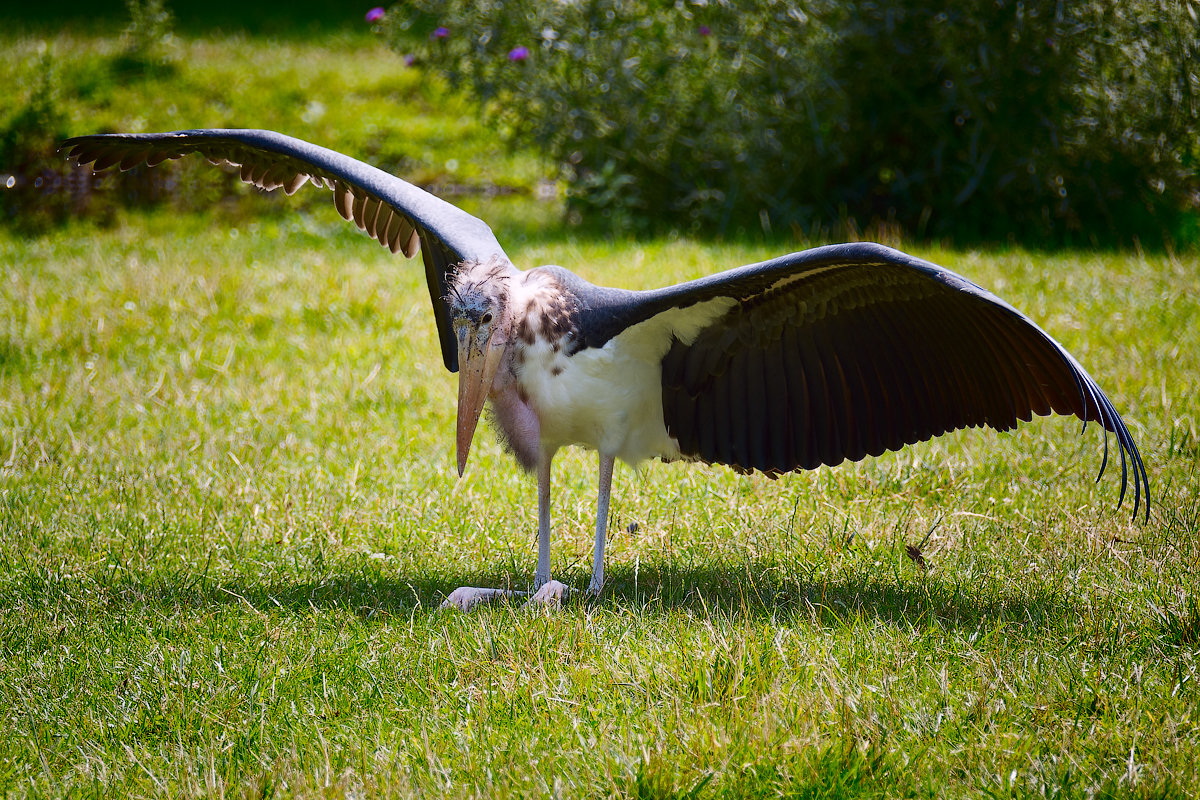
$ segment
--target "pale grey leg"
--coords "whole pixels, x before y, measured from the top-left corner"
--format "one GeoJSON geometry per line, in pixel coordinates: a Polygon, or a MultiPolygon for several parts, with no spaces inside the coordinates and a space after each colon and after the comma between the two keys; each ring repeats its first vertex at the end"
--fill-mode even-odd
{"type": "Polygon", "coordinates": [[[606,531],[609,513],[612,478],[615,457],[601,454],[599,462],[600,466],[596,526],[592,576],[588,591],[592,596],[599,596],[604,582],[604,554],[606,531]]]}
{"type": "Polygon", "coordinates": [[[550,581],[550,541],[551,533],[550,510],[551,478],[551,464],[554,453],[542,450],[537,469],[538,491],[538,558],[534,581],[534,589],[537,590],[550,581]]]}
{"type": "Polygon", "coordinates": [[[551,465],[554,451],[543,451],[538,464],[538,496],[539,530],[538,563],[534,582],[536,591],[526,604],[527,607],[557,607],[568,597],[572,590],[564,584],[550,578],[550,543],[551,533],[550,500],[551,465]]]}

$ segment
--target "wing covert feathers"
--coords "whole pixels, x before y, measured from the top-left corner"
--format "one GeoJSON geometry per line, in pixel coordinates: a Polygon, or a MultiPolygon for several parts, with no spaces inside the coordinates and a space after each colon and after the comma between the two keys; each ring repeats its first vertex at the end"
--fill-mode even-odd
{"type": "Polygon", "coordinates": [[[719,295],[735,298],[737,303],[689,342],[674,339],[662,362],[664,422],[685,456],[771,475],[880,454],[960,428],[986,426],[1005,431],[1034,416],[1053,412],[1099,423],[1107,433],[1115,434],[1122,466],[1121,502],[1132,470],[1135,517],[1143,501],[1148,509],[1148,476],[1132,435],[1107,397],[1070,354],[1029,319],[993,295],[949,271],[877,245],[852,245],[821,248],[671,288],[669,297],[650,297],[643,303],[681,308],[719,295]]]}

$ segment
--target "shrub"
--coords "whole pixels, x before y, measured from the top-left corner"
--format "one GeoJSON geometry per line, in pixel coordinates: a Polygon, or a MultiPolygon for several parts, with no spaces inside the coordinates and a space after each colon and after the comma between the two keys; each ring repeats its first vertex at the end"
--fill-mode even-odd
{"type": "Polygon", "coordinates": [[[56,148],[67,127],[67,121],[59,106],[56,88],[56,71],[49,50],[44,50],[39,57],[27,86],[14,97],[15,103],[7,117],[0,117],[0,174],[0,222],[12,222],[23,230],[40,231],[65,218],[70,207],[70,197],[62,190],[61,159],[56,156],[56,148]]]}
{"type": "Polygon", "coordinates": [[[1193,0],[1160,6],[1151,0],[1115,5],[1102,0],[1049,7],[1005,0],[850,2],[653,2],[649,0],[591,0],[573,3],[505,4],[488,0],[416,0],[388,15],[391,42],[457,86],[477,94],[488,120],[513,140],[535,142],[563,167],[572,214],[608,216],[621,225],[724,230],[744,226],[819,228],[835,223],[890,222],[917,234],[999,238],[1016,235],[1058,240],[1172,235],[1196,203],[1200,35],[1193,0]]]}
{"type": "Polygon", "coordinates": [[[64,101],[74,95],[92,95],[115,84],[169,78],[176,72],[170,57],[171,17],[162,0],[127,0],[126,7],[131,19],[124,32],[122,49],[104,60],[64,70],[57,68],[49,46],[43,46],[37,60],[27,67],[28,74],[9,83],[11,109],[0,109],[0,190],[0,223],[28,232],[44,231],[73,214],[89,213],[110,219],[117,204],[150,205],[163,197],[163,178],[143,168],[108,178],[94,179],[90,169],[71,169],[57,148],[68,132],[70,118],[64,101]]]}
{"type": "Polygon", "coordinates": [[[1156,3],[1082,3],[1053,5],[973,0],[931,9],[914,0],[886,7],[868,2],[847,3],[831,65],[846,98],[840,123],[848,132],[826,186],[860,214],[896,214],[905,224],[937,234],[1000,237],[1012,233],[1042,239],[1107,239],[1141,235],[1158,239],[1178,229],[1181,215],[1194,209],[1198,124],[1196,60],[1199,40],[1195,23],[1177,3],[1174,14],[1156,3]]]}
{"type": "Polygon", "coordinates": [[[165,77],[174,73],[176,66],[171,57],[174,35],[172,30],[173,16],[166,7],[165,0],[126,0],[125,5],[130,20],[123,33],[123,52],[115,58],[113,66],[116,73],[132,76],[143,76],[156,75],[165,77]]]}

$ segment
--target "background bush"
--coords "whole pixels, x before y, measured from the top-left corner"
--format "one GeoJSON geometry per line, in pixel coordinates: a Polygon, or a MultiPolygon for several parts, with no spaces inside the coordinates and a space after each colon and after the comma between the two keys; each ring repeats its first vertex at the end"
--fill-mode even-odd
{"type": "Polygon", "coordinates": [[[612,0],[524,5],[477,0],[416,0],[391,10],[385,26],[393,45],[483,100],[487,117],[510,139],[538,144],[563,167],[575,215],[605,215],[623,227],[668,226],[692,230],[791,227],[818,234],[830,225],[893,225],[917,235],[1097,242],[1188,237],[1197,202],[1200,31],[1195,0],[1038,4],[1001,0],[857,2],[663,2],[612,0]]]}
{"type": "Polygon", "coordinates": [[[55,65],[48,51],[43,50],[23,77],[23,94],[6,113],[0,113],[0,185],[0,221],[18,221],[18,228],[29,231],[41,230],[66,217],[71,198],[54,184],[61,182],[61,161],[55,153],[57,143],[65,134],[67,122],[59,104],[55,65]],[[18,184],[17,174],[23,176],[18,184]]]}
{"type": "MultiPolygon", "coordinates": [[[[129,22],[121,36],[122,46],[101,63],[93,62],[81,70],[78,63],[68,76],[56,62],[50,48],[42,41],[37,58],[7,86],[9,105],[0,111],[0,183],[0,224],[11,224],[17,229],[33,234],[63,222],[69,215],[88,212],[103,218],[111,217],[115,199],[92,191],[104,182],[95,180],[87,169],[70,169],[57,148],[70,131],[69,99],[63,95],[95,95],[105,83],[127,83],[155,78],[170,79],[176,73],[170,52],[172,18],[161,0],[125,0],[129,22]]],[[[160,198],[159,183],[142,168],[120,178],[126,205],[140,205],[160,198]]]]}
{"type": "MultiPolygon", "coordinates": [[[[272,128],[345,152],[474,207],[493,198],[531,199],[553,168],[529,149],[511,151],[475,119],[478,104],[463,95],[451,93],[421,70],[411,69],[376,36],[357,5],[349,8],[349,28],[329,17],[320,36],[304,33],[314,18],[308,10],[329,0],[309,0],[279,10],[274,19],[287,36],[261,36],[196,27],[198,0],[175,0],[168,9],[154,0],[118,3],[91,27],[69,20],[57,30],[30,30],[28,23],[6,17],[13,9],[0,8],[0,82],[8,91],[0,105],[0,228],[38,234],[81,215],[109,225],[120,221],[126,209],[144,210],[166,204],[175,213],[216,213],[230,223],[272,214],[294,222],[296,211],[313,209],[322,220],[329,211],[329,196],[310,190],[288,198],[247,187],[229,170],[215,169],[199,157],[123,172],[74,169],[57,149],[63,138],[90,133],[164,131],[200,127],[272,128]]],[[[513,202],[487,215],[494,222],[536,217],[513,202]]],[[[235,15],[232,0],[207,0],[217,20],[235,15]]],[[[547,203],[530,201],[544,230],[547,203]]],[[[557,221],[560,205],[556,197],[549,213],[557,221]]]]}

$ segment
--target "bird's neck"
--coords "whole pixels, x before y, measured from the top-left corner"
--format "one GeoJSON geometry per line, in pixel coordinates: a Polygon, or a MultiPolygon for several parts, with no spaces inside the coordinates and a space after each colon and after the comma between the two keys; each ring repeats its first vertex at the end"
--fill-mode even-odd
{"type": "Polygon", "coordinates": [[[503,443],[523,468],[533,470],[541,453],[542,412],[536,400],[534,386],[561,373],[561,362],[569,356],[571,342],[576,335],[577,303],[573,295],[555,279],[552,272],[538,268],[524,273],[506,283],[506,304],[510,328],[504,361],[489,392],[491,418],[503,443]]]}
{"type": "Polygon", "coordinates": [[[513,359],[515,345],[510,345],[504,364],[499,371],[489,395],[491,419],[505,447],[525,470],[532,471],[536,466],[540,451],[541,425],[537,414],[529,401],[529,397],[521,384],[513,359]]]}
{"type": "Polygon", "coordinates": [[[545,268],[537,268],[522,274],[522,280],[511,285],[509,297],[519,347],[531,347],[539,340],[549,343],[554,350],[565,347],[576,333],[578,318],[578,304],[576,298],[545,268]]]}

